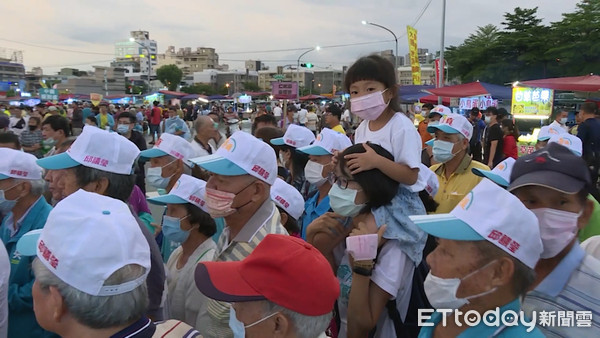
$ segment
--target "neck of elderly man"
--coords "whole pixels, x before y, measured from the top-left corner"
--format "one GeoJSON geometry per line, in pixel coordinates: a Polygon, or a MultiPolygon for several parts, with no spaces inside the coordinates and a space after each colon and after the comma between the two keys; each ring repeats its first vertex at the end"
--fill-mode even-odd
{"type": "Polygon", "coordinates": [[[468,156],[467,151],[469,144],[469,140],[461,134],[457,133],[447,133],[437,130],[435,133],[436,139],[440,140],[454,143],[453,150],[452,152],[455,154],[452,159],[444,163],[444,173],[447,180],[456,171],[462,162],[465,156],[468,156]]]}
{"type": "Polygon", "coordinates": [[[45,181],[41,180],[34,181],[30,180],[22,180],[11,178],[7,179],[13,182],[6,182],[10,184],[9,186],[16,185],[20,185],[11,190],[18,190],[12,193],[17,193],[18,199],[15,205],[12,210],[13,216],[13,221],[15,225],[31,207],[40,198],[45,181]],[[33,185],[40,184],[38,189],[33,185]]]}
{"type": "Polygon", "coordinates": [[[226,224],[229,228],[229,239],[235,238],[247,222],[264,203],[270,199],[270,186],[264,182],[250,175],[229,176],[213,175],[207,183],[207,187],[219,190],[224,188],[219,187],[219,181],[225,179],[230,182],[227,187],[228,192],[236,194],[232,206],[236,211],[230,215],[225,217],[226,224]]]}

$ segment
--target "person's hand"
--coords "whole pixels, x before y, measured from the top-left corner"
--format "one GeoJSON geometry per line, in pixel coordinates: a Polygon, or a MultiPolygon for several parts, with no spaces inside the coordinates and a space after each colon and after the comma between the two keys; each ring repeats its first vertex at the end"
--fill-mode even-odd
{"type": "Polygon", "coordinates": [[[365,153],[355,153],[347,155],[344,158],[346,159],[348,168],[350,169],[352,175],[365,171],[370,170],[375,168],[380,156],[365,142],[363,145],[366,151],[365,153]]]}
{"type": "Polygon", "coordinates": [[[491,170],[493,167],[493,161],[489,161],[488,164],[488,166],[491,170]]]}
{"type": "Polygon", "coordinates": [[[317,234],[326,234],[330,239],[328,242],[328,248],[332,249],[347,236],[351,229],[345,229],[341,221],[344,217],[332,212],[327,212],[310,223],[307,228],[306,241],[314,245],[314,239],[317,234]]]}
{"type": "Polygon", "coordinates": [[[150,223],[150,224],[154,229],[154,236],[156,237],[162,230],[162,225],[157,223],[150,223]]]}

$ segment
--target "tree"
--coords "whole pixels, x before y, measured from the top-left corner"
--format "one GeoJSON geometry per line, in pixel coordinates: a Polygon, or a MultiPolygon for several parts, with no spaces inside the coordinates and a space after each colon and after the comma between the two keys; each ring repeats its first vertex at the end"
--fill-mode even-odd
{"type": "Polygon", "coordinates": [[[256,83],[248,81],[249,82],[245,82],[241,85],[243,85],[245,91],[250,91],[257,92],[261,90],[260,87],[256,83]]]}
{"type": "Polygon", "coordinates": [[[173,91],[177,89],[177,87],[180,83],[183,77],[183,72],[175,65],[164,65],[156,70],[157,79],[163,83],[163,85],[167,86],[169,90],[173,91]]]}
{"type": "Polygon", "coordinates": [[[211,96],[209,95],[213,95],[217,92],[216,91],[213,86],[206,84],[198,83],[191,86],[182,87],[180,91],[190,94],[201,94],[211,96]]]}
{"type": "Polygon", "coordinates": [[[13,97],[17,96],[16,91],[12,89],[7,90],[5,96],[8,97],[13,97]]]}

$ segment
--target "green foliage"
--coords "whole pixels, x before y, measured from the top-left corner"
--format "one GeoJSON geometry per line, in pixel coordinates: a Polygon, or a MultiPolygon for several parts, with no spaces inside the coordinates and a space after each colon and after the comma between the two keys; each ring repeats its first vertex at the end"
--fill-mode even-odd
{"type": "Polygon", "coordinates": [[[449,46],[446,51],[446,58],[450,67],[450,77],[458,77],[463,83],[477,80],[501,84],[522,80],[567,76],[574,76],[600,72],[600,9],[600,0],[581,0],[574,13],[564,13],[561,21],[552,23],[547,26],[542,24],[542,20],[538,17],[537,8],[527,9],[516,7],[512,13],[505,13],[501,29],[491,24],[479,28],[459,46],[449,46]]]}
{"type": "Polygon", "coordinates": [[[175,65],[164,65],[156,70],[157,79],[163,83],[163,85],[167,86],[169,90],[173,91],[177,89],[177,87],[180,83],[183,76],[183,72],[175,65]]]}
{"type": "Polygon", "coordinates": [[[190,94],[200,94],[209,96],[212,95],[216,94],[217,92],[213,86],[206,84],[198,83],[191,86],[182,87],[180,91],[190,94]]]}
{"type": "Polygon", "coordinates": [[[8,97],[13,97],[17,96],[16,91],[12,89],[8,89],[10,90],[7,90],[5,96],[8,97]]]}
{"type": "Polygon", "coordinates": [[[260,87],[256,83],[252,82],[244,82],[243,85],[244,90],[247,91],[257,92],[260,91],[260,87]]]}

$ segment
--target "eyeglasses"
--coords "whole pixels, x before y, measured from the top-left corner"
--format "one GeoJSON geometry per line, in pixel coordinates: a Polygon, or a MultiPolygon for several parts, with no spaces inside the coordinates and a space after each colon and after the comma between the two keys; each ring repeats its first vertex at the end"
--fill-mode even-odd
{"type": "Polygon", "coordinates": [[[347,189],[349,182],[351,182],[355,181],[355,180],[344,178],[346,177],[340,177],[336,176],[333,172],[331,172],[327,175],[327,179],[330,184],[337,184],[339,188],[343,189],[347,189]]]}

